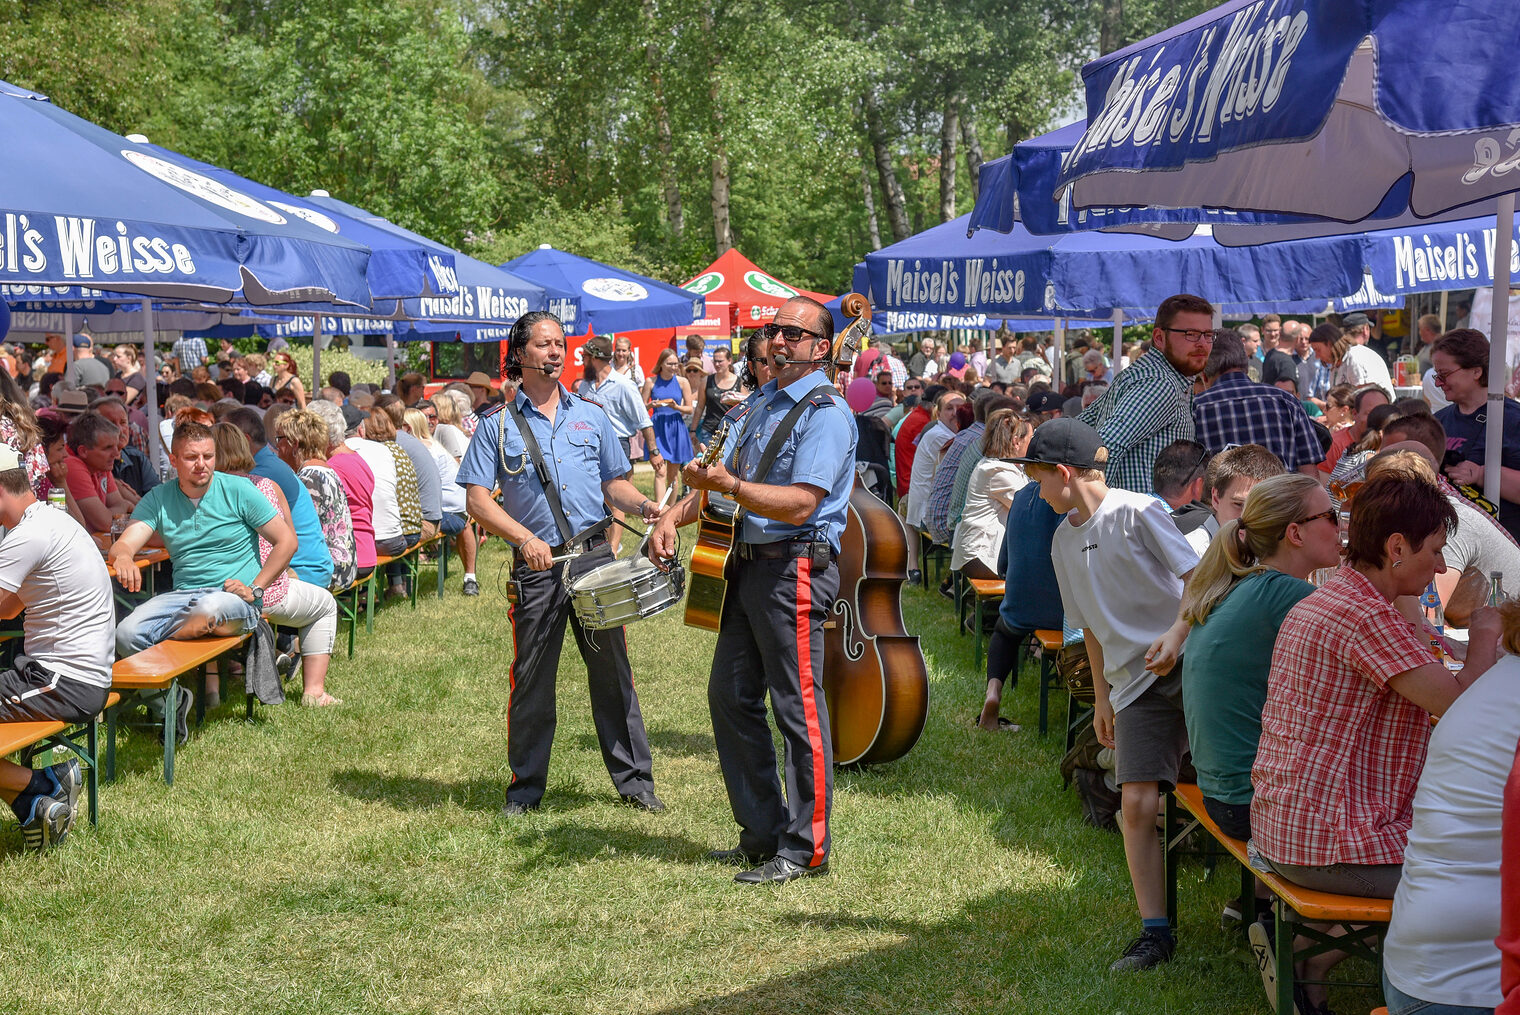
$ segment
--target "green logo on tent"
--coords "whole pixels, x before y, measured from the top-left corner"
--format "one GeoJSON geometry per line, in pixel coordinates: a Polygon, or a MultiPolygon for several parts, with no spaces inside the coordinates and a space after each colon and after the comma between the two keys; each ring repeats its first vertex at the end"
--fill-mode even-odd
{"type": "Polygon", "coordinates": [[[750,271],[745,273],[744,280],[749,287],[763,294],[779,298],[788,298],[798,296],[798,292],[790,287],[759,271],[750,271]]]}
{"type": "Polygon", "coordinates": [[[709,271],[693,280],[683,288],[698,294],[705,295],[718,289],[724,283],[724,277],[722,273],[715,271],[709,271]]]}

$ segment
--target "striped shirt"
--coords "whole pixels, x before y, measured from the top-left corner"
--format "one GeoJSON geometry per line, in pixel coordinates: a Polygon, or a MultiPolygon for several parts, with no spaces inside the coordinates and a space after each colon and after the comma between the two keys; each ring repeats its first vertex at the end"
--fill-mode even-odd
{"type": "Polygon", "coordinates": [[[1159,350],[1153,349],[1116,375],[1113,385],[1077,417],[1097,429],[1109,455],[1106,475],[1108,486],[1151,494],[1153,464],[1161,450],[1175,441],[1195,439],[1195,427],[1191,409],[1191,380],[1178,372],[1159,350]]]}
{"type": "Polygon", "coordinates": [[[172,352],[178,362],[182,374],[188,376],[193,369],[203,364],[207,357],[207,348],[203,339],[196,337],[184,336],[174,342],[172,352]]]}

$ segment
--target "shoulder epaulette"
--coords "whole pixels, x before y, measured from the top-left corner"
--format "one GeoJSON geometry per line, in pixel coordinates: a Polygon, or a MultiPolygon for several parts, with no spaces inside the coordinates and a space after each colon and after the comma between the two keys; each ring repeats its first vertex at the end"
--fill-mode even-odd
{"type": "Polygon", "coordinates": [[[572,396],[599,408],[605,409],[603,403],[584,395],[575,392],[571,392],[572,396]]]}
{"type": "Polygon", "coordinates": [[[505,402],[495,403],[488,408],[476,412],[477,420],[484,420],[501,411],[505,408],[505,402]]]}

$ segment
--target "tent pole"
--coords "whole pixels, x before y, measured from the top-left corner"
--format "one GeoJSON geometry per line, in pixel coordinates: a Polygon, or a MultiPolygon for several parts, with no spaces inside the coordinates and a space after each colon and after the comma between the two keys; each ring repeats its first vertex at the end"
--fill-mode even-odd
{"type": "Polygon", "coordinates": [[[167,461],[162,444],[162,436],[159,429],[159,415],[157,397],[157,379],[158,371],[155,358],[155,326],[153,321],[151,300],[145,298],[141,303],[143,318],[143,366],[145,385],[145,410],[148,420],[149,457],[162,475],[159,463],[167,461]]]}
{"type": "Polygon", "coordinates": [[[1439,314],[1440,320],[1439,333],[1444,333],[1447,329],[1447,321],[1449,293],[1443,290],[1440,294],[1439,305],[1439,314]]]}
{"type": "Polygon", "coordinates": [[[1113,333],[1112,348],[1113,352],[1112,359],[1113,369],[1117,372],[1120,366],[1120,360],[1123,350],[1123,310],[1115,308],[1112,315],[1112,327],[1113,333]]]}
{"type": "Polygon", "coordinates": [[[311,384],[313,396],[320,396],[322,386],[320,369],[321,355],[321,347],[320,343],[323,319],[322,315],[316,313],[313,317],[313,360],[311,384]]]}
{"type": "Polygon", "coordinates": [[[74,315],[69,313],[64,315],[65,334],[64,336],[65,352],[65,374],[74,361],[73,338],[75,331],[74,315]]]}
{"type": "Polygon", "coordinates": [[[1053,386],[1058,394],[1065,386],[1065,318],[1054,318],[1055,329],[1054,338],[1056,353],[1052,374],[1054,382],[1053,386]]]}
{"type": "Polygon", "coordinates": [[[1500,504],[1500,474],[1503,444],[1504,395],[1508,374],[1507,339],[1509,322],[1511,270],[1510,265],[1514,230],[1515,194],[1511,192],[1500,196],[1497,201],[1494,276],[1489,364],[1489,388],[1487,400],[1486,449],[1484,472],[1484,495],[1495,505],[1500,504]]]}
{"type": "Polygon", "coordinates": [[[386,334],[387,360],[387,390],[394,392],[396,382],[395,347],[394,332],[386,334]]]}

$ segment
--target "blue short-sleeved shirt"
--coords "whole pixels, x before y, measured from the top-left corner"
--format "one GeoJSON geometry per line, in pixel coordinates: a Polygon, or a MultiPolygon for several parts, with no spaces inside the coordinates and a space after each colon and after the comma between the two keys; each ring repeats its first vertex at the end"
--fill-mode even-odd
{"type": "MultiPolygon", "coordinates": [[[[552,480],[559,485],[559,498],[573,536],[607,516],[601,485],[605,481],[624,477],[632,469],[606,413],[598,406],[562,389],[553,425],[521,391],[515,400],[539,445],[552,480]]],[[[501,487],[503,510],[551,546],[564,542],[518,428],[505,408],[482,417],[461,462],[455,481],[461,486],[501,487]],[[498,455],[498,439],[503,435],[502,455],[498,455]]]]}
{"type": "Polygon", "coordinates": [[[309,491],[285,462],[265,444],[254,456],[255,464],[250,474],[268,478],[280,488],[290,509],[292,522],[298,539],[298,547],[289,566],[301,580],[326,589],[333,573],[333,561],[309,491]]]}
{"type": "Polygon", "coordinates": [[[826,538],[837,552],[846,523],[855,466],[856,425],[852,415],[837,392],[815,399],[801,414],[766,476],[754,474],[775,429],[796,404],[818,386],[829,384],[823,372],[814,371],[780,390],[776,379],[766,383],[730,415],[736,416],[747,407],[724,446],[729,469],[742,481],[779,485],[809,484],[827,491],[819,506],[804,524],[796,525],[745,512],[739,539],[744,542],[761,543],[793,539],[826,538]]]}
{"type": "Polygon", "coordinates": [[[230,578],[251,586],[262,567],[258,552],[258,529],[278,516],[275,509],[249,479],[217,472],[198,504],[193,504],[176,481],[165,482],[147,492],[132,513],[133,519],[145,522],[159,534],[173,561],[175,590],[219,588],[230,578]]]}

